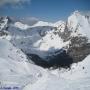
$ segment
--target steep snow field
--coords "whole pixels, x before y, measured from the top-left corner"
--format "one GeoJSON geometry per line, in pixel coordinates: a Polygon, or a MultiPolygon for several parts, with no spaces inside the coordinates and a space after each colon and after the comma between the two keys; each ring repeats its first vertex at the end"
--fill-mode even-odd
{"type": "Polygon", "coordinates": [[[85,17],[86,16],[81,15],[81,13],[77,11],[75,11],[68,19],[68,26],[74,33],[72,33],[72,36],[79,35],[80,34],[89,38],[90,40],[90,25],[89,20],[90,22],[89,18],[85,17]],[[76,32],[77,33],[75,33],[75,32],[76,32]]]}
{"type": "Polygon", "coordinates": [[[4,90],[4,87],[11,87],[15,86],[19,88],[20,89],[26,85],[28,83],[33,83],[38,80],[40,74],[40,77],[42,77],[42,73],[45,71],[43,69],[34,65],[29,63],[27,59],[25,54],[19,49],[18,49],[15,47],[8,41],[4,39],[0,39],[0,90],[4,90]]]}

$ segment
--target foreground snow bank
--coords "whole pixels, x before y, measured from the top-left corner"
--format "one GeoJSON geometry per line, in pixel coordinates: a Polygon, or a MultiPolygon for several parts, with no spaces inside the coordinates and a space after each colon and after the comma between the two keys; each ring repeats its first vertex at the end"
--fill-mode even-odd
{"type": "Polygon", "coordinates": [[[14,46],[7,40],[3,39],[0,39],[0,90],[4,90],[5,88],[6,86],[6,88],[10,87],[10,88],[15,86],[16,87],[21,90],[22,87],[29,83],[33,83],[37,81],[38,79],[38,78],[42,77],[42,74],[44,70],[42,68],[29,63],[25,54],[19,49],[18,49],[14,46]]]}
{"type": "Polygon", "coordinates": [[[78,63],[79,64],[73,64],[70,71],[64,69],[60,70],[57,70],[47,71],[41,79],[35,83],[31,85],[32,84],[28,84],[23,90],[39,90],[37,89],[42,90],[89,90],[90,88],[90,64],[89,66],[90,62],[90,55],[86,57],[84,61],[83,59],[83,61],[78,63]]]}
{"type": "Polygon", "coordinates": [[[90,55],[89,55],[81,62],[73,64],[70,71],[62,73],[61,76],[62,77],[66,77],[64,78],[69,79],[73,80],[71,79],[75,80],[81,78],[85,78],[90,77],[90,55]]]}

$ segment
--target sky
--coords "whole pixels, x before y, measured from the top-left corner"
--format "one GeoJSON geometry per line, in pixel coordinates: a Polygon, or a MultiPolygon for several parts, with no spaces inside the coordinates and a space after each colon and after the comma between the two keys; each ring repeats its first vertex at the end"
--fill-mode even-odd
{"type": "Polygon", "coordinates": [[[41,20],[47,21],[51,21],[51,22],[60,20],[60,19],[64,20],[67,19],[68,16],[70,16],[70,14],[76,10],[83,11],[83,12],[88,11],[90,11],[90,0],[0,0],[0,16],[7,16],[22,17],[35,17],[41,20]]]}

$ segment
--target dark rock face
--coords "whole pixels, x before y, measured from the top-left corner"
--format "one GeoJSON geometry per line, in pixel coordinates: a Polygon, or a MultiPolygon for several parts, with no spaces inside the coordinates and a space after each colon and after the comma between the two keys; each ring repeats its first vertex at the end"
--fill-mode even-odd
{"type": "Polygon", "coordinates": [[[28,58],[33,61],[36,65],[41,66],[45,68],[49,68],[50,67],[48,62],[44,60],[37,55],[33,54],[27,54],[28,58]]]}
{"type": "MultiPolygon", "coordinates": [[[[67,50],[67,54],[71,57],[72,57],[74,63],[76,63],[83,60],[84,58],[90,54],[90,43],[88,43],[88,38],[80,35],[73,37],[71,36],[72,30],[69,30],[67,22],[66,23],[65,27],[64,32],[61,32],[59,29],[57,33],[59,34],[59,35],[63,40],[65,42],[69,40],[71,41],[70,46],[69,44],[69,48],[65,47],[67,50]]],[[[75,33],[78,29],[78,25],[75,31],[75,33]]]]}
{"type": "Polygon", "coordinates": [[[59,35],[63,40],[65,42],[71,39],[70,34],[71,36],[72,31],[69,30],[67,26],[67,21],[65,27],[64,32],[60,32],[59,30],[59,35]]]}
{"type": "MultiPolygon", "coordinates": [[[[0,18],[0,36],[8,35],[8,34],[5,30],[1,30],[2,28],[1,29],[2,23],[4,23],[3,19],[5,18],[1,17],[0,18]]],[[[5,29],[7,29],[6,27],[5,29]]]]}
{"type": "Polygon", "coordinates": [[[27,54],[30,59],[37,65],[41,66],[45,68],[48,68],[53,67],[54,69],[59,67],[68,68],[69,68],[72,63],[73,63],[73,59],[65,52],[67,51],[63,51],[63,52],[53,56],[49,57],[48,58],[47,56],[48,60],[43,59],[38,56],[39,55],[31,54],[27,54]]]}
{"type": "Polygon", "coordinates": [[[70,46],[67,52],[73,59],[74,62],[78,62],[83,60],[86,56],[90,54],[90,43],[88,43],[88,39],[85,37],[72,37],[70,46]]]}
{"type": "Polygon", "coordinates": [[[4,31],[0,31],[0,36],[7,36],[8,34],[8,33],[4,31]]]}
{"type": "Polygon", "coordinates": [[[72,63],[73,63],[73,59],[65,52],[67,51],[63,51],[63,52],[54,56],[49,59],[49,61],[50,65],[55,67],[56,68],[61,67],[65,68],[69,68],[72,63]]]}

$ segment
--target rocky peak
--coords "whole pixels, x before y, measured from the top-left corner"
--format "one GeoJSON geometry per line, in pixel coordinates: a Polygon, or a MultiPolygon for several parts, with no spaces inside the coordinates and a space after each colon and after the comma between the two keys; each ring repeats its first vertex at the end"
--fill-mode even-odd
{"type": "Polygon", "coordinates": [[[9,18],[7,17],[0,17],[0,32],[2,30],[6,30],[6,29],[8,26],[9,18]]]}

